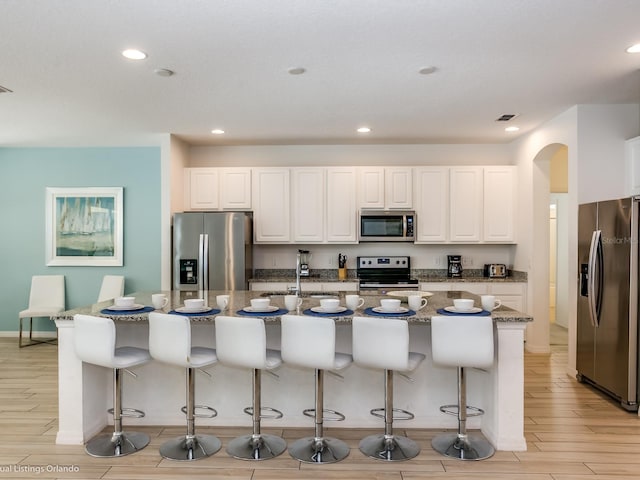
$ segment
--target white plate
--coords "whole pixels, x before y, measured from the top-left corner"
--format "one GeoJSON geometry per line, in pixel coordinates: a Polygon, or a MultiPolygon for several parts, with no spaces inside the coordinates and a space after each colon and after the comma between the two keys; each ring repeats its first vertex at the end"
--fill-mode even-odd
{"type": "Polygon", "coordinates": [[[482,312],[482,308],[474,307],[472,309],[463,311],[458,310],[453,306],[448,306],[450,307],[445,307],[444,310],[451,313],[468,314],[473,314],[482,312]]]}
{"type": "Polygon", "coordinates": [[[390,311],[386,310],[381,307],[375,307],[371,310],[377,313],[386,314],[400,314],[409,312],[409,309],[403,307],[399,307],[398,309],[394,311],[390,311]]]}
{"type": "Polygon", "coordinates": [[[406,290],[404,291],[390,291],[386,293],[386,295],[394,297],[402,297],[406,298],[411,295],[419,295],[423,297],[428,297],[433,296],[433,292],[421,291],[410,290],[406,290]]]}
{"type": "Polygon", "coordinates": [[[180,307],[175,309],[176,312],[183,313],[203,313],[212,310],[212,308],[208,306],[204,306],[202,307],[180,307]]]}
{"type": "Polygon", "coordinates": [[[134,304],[131,306],[119,306],[113,305],[108,307],[109,310],[118,311],[128,311],[137,310],[145,308],[145,305],[138,304],[134,304]]]}
{"type": "Polygon", "coordinates": [[[312,312],[319,313],[328,313],[326,314],[335,313],[340,313],[344,312],[348,309],[347,308],[340,306],[335,310],[331,311],[327,311],[325,310],[321,307],[313,307],[310,309],[312,312]]]}
{"type": "Polygon", "coordinates": [[[269,306],[265,308],[254,308],[250,306],[248,306],[243,308],[244,311],[252,313],[266,313],[273,312],[277,311],[280,308],[276,306],[269,306]]]}

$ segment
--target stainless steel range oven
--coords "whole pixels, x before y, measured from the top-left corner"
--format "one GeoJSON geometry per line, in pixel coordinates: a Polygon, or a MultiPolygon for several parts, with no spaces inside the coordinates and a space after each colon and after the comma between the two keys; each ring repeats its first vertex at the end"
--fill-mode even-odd
{"type": "Polygon", "coordinates": [[[359,279],[359,286],[360,290],[372,289],[389,291],[392,290],[418,290],[418,280],[411,278],[410,256],[362,256],[357,258],[357,275],[359,279]]]}

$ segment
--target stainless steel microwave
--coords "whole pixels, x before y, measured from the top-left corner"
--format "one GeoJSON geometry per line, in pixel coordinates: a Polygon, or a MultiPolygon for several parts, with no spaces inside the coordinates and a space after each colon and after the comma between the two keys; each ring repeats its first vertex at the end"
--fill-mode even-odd
{"type": "Polygon", "coordinates": [[[414,211],[372,210],[361,210],[359,214],[359,242],[373,241],[382,242],[413,242],[415,239],[415,229],[416,215],[414,211]]]}

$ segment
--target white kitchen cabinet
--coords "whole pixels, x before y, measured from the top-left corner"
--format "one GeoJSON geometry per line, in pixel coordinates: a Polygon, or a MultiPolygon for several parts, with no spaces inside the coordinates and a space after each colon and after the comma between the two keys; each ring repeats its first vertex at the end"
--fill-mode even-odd
{"type": "Polygon", "coordinates": [[[245,168],[187,168],[185,176],[187,183],[185,188],[188,210],[251,210],[251,169],[245,168]]]}
{"type": "Polygon", "coordinates": [[[515,216],[517,207],[516,166],[488,166],[484,168],[483,185],[483,241],[488,242],[510,243],[515,241],[515,216]]]}
{"type": "Polygon", "coordinates": [[[427,242],[445,243],[448,239],[449,199],[449,167],[417,167],[413,172],[415,200],[414,204],[417,218],[416,227],[416,243],[427,242]]]}
{"type": "Polygon", "coordinates": [[[356,203],[357,199],[356,190],[356,167],[327,167],[326,172],[326,238],[327,242],[346,243],[357,243],[357,210],[356,203]]]}
{"type": "Polygon", "coordinates": [[[219,168],[219,181],[221,197],[220,198],[220,207],[224,210],[251,210],[252,206],[251,187],[251,169],[247,168],[219,168]]]}
{"type": "Polygon", "coordinates": [[[291,239],[290,218],[290,175],[288,168],[253,168],[252,189],[254,220],[254,243],[289,243],[291,239]]]}
{"type": "Polygon", "coordinates": [[[360,167],[358,173],[359,181],[359,208],[376,209],[411,209],[413,205],[412,182],[411,168],[407,167],[360,167]]]}
{"type": "Polygon", "coordinates": [[[218,210],[220,206],[219,199],[220,194],[219,187],[219,169],[215,168],[190,168],[186,170],[185,178],[187,182],[185,190],[187,193],[187,204],[190,210],[218,210]]]}
{"type": "Polygon", "coordinates": [[[640,136],[626,141],[625,146],[625,157],[627,174],[626,176],[628,180],[627,191],[628,195],[640,195],[640,136]]]}
{"type": "Polygon", "coordinates": [[[293,238],[295,242],[312,243],[322,242],[325,237],[325,169],[321,168],[309,167],[311,168],[292,168],[292,202],[291,206],[293,225],[293,238]]]}
{"type": "Polygon", "coordinates": [[[507,282],[503,283],[498,282],[494,283],[490,283],[491,287],[489,293],[496,296],[496,298],[500,299],[503,305],[514,309],[521,312],[526,312],[527,306],[527,284],[523,282],[507,282]]]}
{"type": "Polygon", "coordinates": [[[453,242],[475,243],[482,240],[483,200],[483,168],[471,166],[450,167],[450,220],[449,239],[453,242]]]}

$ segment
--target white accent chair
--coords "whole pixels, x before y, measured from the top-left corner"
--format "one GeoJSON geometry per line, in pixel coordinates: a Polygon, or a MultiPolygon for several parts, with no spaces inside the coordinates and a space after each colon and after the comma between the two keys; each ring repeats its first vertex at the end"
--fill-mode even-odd
{"type": "Polygon", "coordinates": [[[88,454],[95,457],[118,457],[139,451],[149,443],[149,436],[139,432],[122,432],[122,416],[144,417],[144,412],[133,409],[122,408],[122,370],[142,365],[152,360],[148,350],[131,346],[116,347],[116,331],[113,319],[77,314],[74,317],[74,339],[76,356],[83,362],[113,369],[113,409],[109,411],[113,414],[114,428],[113,433],[100,435],[89,440],[85,445],[85,449],[88,454]]]}
{"type": "Polygon", "coordinates": [[[104,301],[111,300],[124,295],[124,289],[125,277],[117,275],[105,275],[103,279],[99,293],[97,302],[99,303],[104,301]]]}
{"type": "Polygon", "coordinates": [[[407,410],[393,408],[393,386],[394,372],[413,372],[425,358],[424,354],[409,351],[409,333],[408,322],[401,319],[354,317],[352,321],[352,335],[354,363],[359,366],[384,370],[385,406],[371,410],[371,414],[385,420],[385,434],[376,434],[365,437],[359,444],[360,451],[369,457],[380,460],[393,461],[407,460],[416,457],[421,449],[416,442],[406,437],[393,434],[393,420],[411,420],[415,416],[407,410]],[[400,414],[394,417],[394,412],[400,414]]]}
{"type": "Polygon", "coordinates": [[[34,317],[50,317],[65,310],[65,280],[63,275],[37,275],[32,277],[28,308],[19,312],[19,346],[20,348],[41,343],[54,343],[58,340],[54,338],[42,340],[33,340],[33,327],[32,322],[34,317]],[[29,343],[23,344],[22,340],[23,332],[23,320],[29,317],[29,343]]]}
{"type": "Polygon", "coordinates": [[[200,405],[195,405],[195,371],[214,364],[218,361],[216,350],[212,348],[192,346],[191,335],[191,326],[189,317],[179,315],[151,312],[149,316],[149,347],[152,358],[161,362],[185,368],[186,372],[186,406],[181,410],[186,414],[187,434],[167,441],[160,448],[160,453],[162,457],[173,460],[186,461],[196,460],[210,456],[217,452],[221,447],[221,441],[214,435],[195,434],[195,417],[202,417],[211,418],[217,416],[217,412],[211,407],[200,405]],[[203,409],[208,413],[196,413],[195,409],[203,409]]]}
{"type": "Polygon", "coordinates": [[[462,460],[482,460],[494,455],[495,449],[481,433],[468,434],[466,426],[467,417],[481,415],[485,412],[481,409],[467,405],[466,394],[466,367],[485,369],[492,367],[494,360],[494,343],[493,320],[488,316],[434,316],[431,320],[431,329],[432,357],[435,366],[457,367],[458,403],[454,405],[444,405],[439,408],[444,413],[458,417],[458,429],[456,433],[449,433],[436,436],[432,441],[432,447],[444,456],[462,460]]]}
{"type": "Polygon", "coordinates": [[[333,416],[326,420],[344,420],[345,416],[336,411],[325,409],[323,400],[324,388],[324,374],[326,369],[332,372],[344,369],[352,363],[353,359],[350,354],[339,353],[335,352],[335,323],[333,319],[329,318],[291,315],[283,315],[281,319],[281,347],[282,357],[285,363],[315,370],[315,408],[303,410],[304,415],[315,418],[315,429],[314,436],[302,438],[294,442],[289,448],[290,455],[297,460],[307,463],[322,464],[338,462],[348,456],[350,449],[346,443],[336,438],[324,437],[323,430],[324,412],[333,416]]]}
{"type": "Polygon", "coordinates": [[[253,424],[252,434],[244,435],[231,440],[227,446],[226,452],[235,458],[247,460],[263,460],[273,458],[283,453],[286,449],[286,441],[280,437],[261,433],[261,418],[281,418],[283,413],[273,408],[261,406],[261,379],[262,369],[271,372],[282,364],[281,354],[279,350],[267,349],[265,324],[263,318],[218,316],[215,318],[216,350],[220,363],[228,366],[252,369],[253,397],[252,406],[245,408],[244,412],[252,416],[253,424]],[[263,411],[271,412],[263,415],[263,411]]]}

